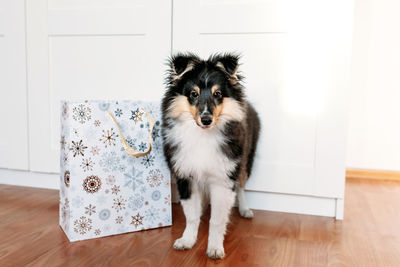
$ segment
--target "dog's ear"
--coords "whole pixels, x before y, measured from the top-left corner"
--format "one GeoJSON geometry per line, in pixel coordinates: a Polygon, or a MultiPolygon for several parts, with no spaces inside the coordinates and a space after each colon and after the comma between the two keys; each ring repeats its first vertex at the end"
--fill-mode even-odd
{"type": "Polygon", "coordinates": [[[236,54],[231,53],[227,53],[225,54],[219,54],[213,55],[210,59],[210,61],[214,63],[220,69],[227,74],[231,82],[234,83],[238,82],[241,78],[238,74],[239,62],[240,56],[236,54]]]}
{"type": "Polygon", "coordinates": [[[169,69],[170,77],[170,81],[173,82],[179,81],[183,76],[186,73],[190,71],[194,68],[195,64],[199,62],[201,60],[196,55],[189,53],[185,54],[179,54],[172,56],[169,60],[170,71],[169,69]]]}

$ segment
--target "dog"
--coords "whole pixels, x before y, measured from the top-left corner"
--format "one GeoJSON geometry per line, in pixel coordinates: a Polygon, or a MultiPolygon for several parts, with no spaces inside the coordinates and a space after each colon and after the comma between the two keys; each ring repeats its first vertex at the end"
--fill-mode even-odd
{"type": "Polygon", "coordinates": [[[200,218],[205,207],[210,202],[211,208],[207,254],[211,259],[219,259],[225,256],[223,242],[231,210],[237,194],[239,212],[242,217],[253,218],[253,212],[247,206],[244,193],[244,186],[251,172],[260,130],[260,121],[257,113],[253,107],[247,102],[241,82],[243,78],[238,71],[239,63],[239,56],[231,53],[211,55],[207,60],[200,59],[196,54],[188,53],[171,56],[168,62],[169,67],[166,80],[167,89],[162,101],[162,133],[164,154],[172,175],[176,180],[181,202],[186,219],[186,227],[181,238],[177,239],[174,243],[174,248],[178,250],[191,249],[196,242],[200,218]]]}

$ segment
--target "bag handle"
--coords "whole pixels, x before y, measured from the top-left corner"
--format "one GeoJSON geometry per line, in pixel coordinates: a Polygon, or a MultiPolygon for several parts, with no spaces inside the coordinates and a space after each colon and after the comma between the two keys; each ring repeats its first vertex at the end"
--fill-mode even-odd
{"type": "Polygon", "coordinates": [[[146,155],[150,153],[152,149],[152,141],[153,143],[152,137],[152,133],[154,126],[154,120],[152,116],[145,110],[141,109],[146,115],[148,119],[150,126],[149,137],[148,139],[149,147],[148,151],[144,152],[141,152],[137,151],[131,147],[130,146],[124,137],[122,132],[115,118],[112,113],[108,110],[107,111],[117,128],[119,132],[123,146],[126,152],[131,156],[137,157],[141,157],[146,155]]]}

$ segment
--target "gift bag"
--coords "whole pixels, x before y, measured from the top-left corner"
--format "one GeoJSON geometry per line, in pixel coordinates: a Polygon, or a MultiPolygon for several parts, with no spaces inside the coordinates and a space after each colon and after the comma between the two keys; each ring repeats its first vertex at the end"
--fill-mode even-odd
{"type": "Polygon", "coordinates": [[[61,105],[61,123],[60,218],[60,224],[70,241],[74,241],[168,226],[172,225],[171,212],[171,194],[170,173],[163,155],[162,149],[160,104],[151,102],[129,101],[64,101],[61,105]]]}

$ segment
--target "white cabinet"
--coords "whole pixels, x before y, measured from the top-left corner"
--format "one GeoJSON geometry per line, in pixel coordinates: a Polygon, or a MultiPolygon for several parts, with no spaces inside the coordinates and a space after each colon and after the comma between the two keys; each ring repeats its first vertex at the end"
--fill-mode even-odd
{"type": "Polygon", "coordinates": [[[29,170],[56,173],[59,169],[59,104],[61,99],[130,99],[159,100],[164,90],[165,61],[172,51],[192,51],[206,57],[215,52],[227,51],[242,53],[242,66],[248,98],[259,112],[262,122],[262,131],[255,168],[246,188],[250,207],[255,208],[342,217],[345,171],[346,94],[348,88],[352,27],[352,1],[345,0],[331,1],[306,0],[302,1],[282,0],[176,0],[172,1],[158,0],[147,1],[143,0],[48,0],[26,1],[26,44],[27,94],[25,68],[24,1],[0,0],[0,59],[0,83],[3,100],[0,110],[2,117],[2,129],[0,133],[0,167],[28,169],[28,135],[29,139],[29,170]],[[27,131],[27,113],[29,124],[29,135],[27,131]]]}
{"type": "Polygon", "coordinates": [[[30,165],[32,171],[59,172],[59,129],[60,99],[158,99],[163,92],[164,62],[171,50],[171,2],[162,0],[144,1],[127,1],[123,0],[109,1],[87,1],[42,0],[27,2],[27,35],[30,131],[30,165]]]}
{"type": "Polygon", "coordinates": [[[25,7],[24,0],[0,0],[0,94],[1,98],[0,111],[0,168],[5,168],[27,170],[28,166],[27,103],[25,51],[25,7]]]}
{"type": "MultiPolygon", "coordinates": [[[[249,99],[260,113],[262,124],[262,132],[254,172],[246,187],[251,192],[268,192],[328,198],[332,200],[330,206],[334,208],[338,199],[342,199],[344,195],[345,166],[346,96],[349,74],[352,27],[352,2],[347,0],[333,1],[258,1],[174,0],[173,24],[173,51],[187,50],[197,52],[203,57],[221,51],[237,51],[243,55],[241,69],[245,77],[245,85],[249,99]]],[[[253,205],[260,198],[254,194],[253,205]]]]}

